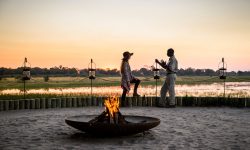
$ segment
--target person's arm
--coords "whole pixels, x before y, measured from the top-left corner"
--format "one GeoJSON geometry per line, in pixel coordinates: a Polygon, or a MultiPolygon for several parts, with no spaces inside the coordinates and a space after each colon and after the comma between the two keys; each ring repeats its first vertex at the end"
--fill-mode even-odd
{"type": "Polygon", "coordinates": [[[176,69],[176,63],[174,59],[170,58],[169,61],[169,62],[167,66],[167,70],[169,70],[171,72],[176,72],[175,67],[176,69]]]}
{"type": "Polygon", "coordinates": [[[162,60],[161,62],[157,59],[154,61],[159,64],[162,68],[167,69],[168,66],[167,66],[165,61],[162,60]]]}
{"type": "Polygon", "coordinates": [[[125,65],[124,68],[124,73],[125,79],[127,82],[130,87],[130,75],[131,73],[129,69],[129,65],[128,67],[129,64],[127,62],[123,65],[125,65]]]}

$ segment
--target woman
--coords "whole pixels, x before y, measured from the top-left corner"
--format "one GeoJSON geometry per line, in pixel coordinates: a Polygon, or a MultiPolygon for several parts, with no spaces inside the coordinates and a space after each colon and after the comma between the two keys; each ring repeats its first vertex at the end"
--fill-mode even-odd
{"type": "Polygon", "coordinates": [[[134,77],[132,74],[130,66],[128,60],[129,62],[129,60],[133,54],[134,53],[131,53],[127,51],[123,53],[123,57],[121,65],[121,75],[122,77],[121,82],[121,86],[123,90],[122,97],[122,101],[125,102],[127,92],[128,94],[130,90],[130,85],[131,83],[135,83],[133,96],[141,96],[137,93],[137,89],[140,83],[140,80],[139,79],[134,77]]]}

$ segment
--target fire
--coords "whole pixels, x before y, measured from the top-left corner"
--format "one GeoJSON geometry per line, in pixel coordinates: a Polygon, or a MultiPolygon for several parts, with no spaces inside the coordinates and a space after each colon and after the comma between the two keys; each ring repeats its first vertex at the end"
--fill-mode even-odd
{"type": "Polygon", "coordinates": [[[112,97],[107,98],[104,102],[105,107],[105,111],[103,111],[100,115],[89,121],[92,124],[94,124],[98,122],[104,123],[115,124],[124,124],[128,123],[125,119],[125,118],[121,113],[119,110],[119,98],[114,96],[112,97]]]}
{"type": "Polygon", "coordinates": [[[114,114],[119,112],[119,98],[117,97],[111,97],[109,98],[104,101],[104,105],[106,106],[106,111],[108,111],[108,113],[110,116],[110,117],[114,118],[114,114]]]}

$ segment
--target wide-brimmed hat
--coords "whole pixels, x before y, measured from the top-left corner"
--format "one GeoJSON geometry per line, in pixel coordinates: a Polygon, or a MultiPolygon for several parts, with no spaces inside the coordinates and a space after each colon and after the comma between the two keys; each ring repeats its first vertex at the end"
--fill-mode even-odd
{"type": "Polygon", "coordinates": [[[132,53],[131,53],[127,51],[123,53],[123,57],[126,58],[124,57],[132,56],[134,54],[132,53]]]}

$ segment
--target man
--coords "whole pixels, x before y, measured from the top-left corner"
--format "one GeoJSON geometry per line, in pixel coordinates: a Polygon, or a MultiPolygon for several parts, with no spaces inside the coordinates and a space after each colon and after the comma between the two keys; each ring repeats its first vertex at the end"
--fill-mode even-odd
{"type": "Polygon", "coordinates": [[[122,101],[125,102],[127,92],[128,94],[130,90],[130,85],[131,83],[135,83],[133,96],[138,97],[136,96],[141,96],[137,93],[137,89],[140,83],[140,80],[132,75],[131,69],[129,63],[129,61],[131,57],[134,54],[132,53],[131,53],[127,51],[123,53],[123,57],[121,65],[121,86],[123,90],[122,97],[122,101]]]}
{"type": "Polygon", "coordinates": [[[169,60],[167,64],[166,61],[161,60],[161,62],[157,59],[155,60],[156,62],[157,63],[167,71],[166,78],[161,89],[161,93],[160,91],[161,96],[159,104],[160,107],[164,107],[165,106],[170,108],[174,108],[175,106],[175,87],[176,73],[178,69],[178,62],[174,55],[174,51],[171,47],[167,52],[167,56],[169,57],[169,60]],[[167,106],[166,103],[166,93],[169,92],[169,96],[167,106]]]}

